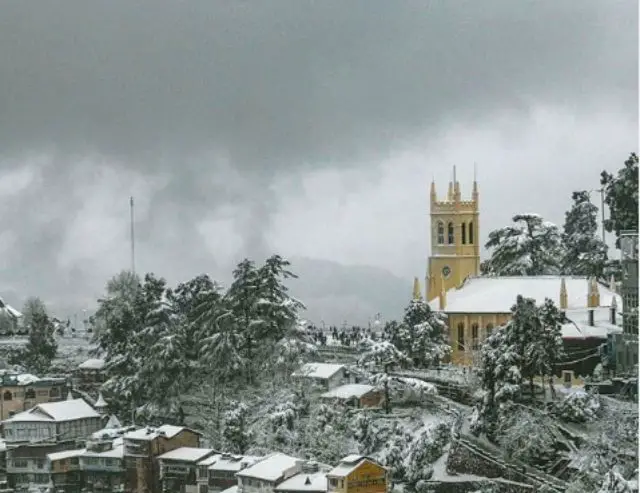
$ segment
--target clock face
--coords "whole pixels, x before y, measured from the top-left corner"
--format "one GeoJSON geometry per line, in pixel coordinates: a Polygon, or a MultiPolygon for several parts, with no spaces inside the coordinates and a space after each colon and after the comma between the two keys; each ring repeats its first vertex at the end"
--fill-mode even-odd
{"type": "Polygon", "coordinates": [[[442,270],[442,274],[444,278],[448,278],[450,276],[451,272],[451,271],[450,267],[445,265],[442,270]]]}

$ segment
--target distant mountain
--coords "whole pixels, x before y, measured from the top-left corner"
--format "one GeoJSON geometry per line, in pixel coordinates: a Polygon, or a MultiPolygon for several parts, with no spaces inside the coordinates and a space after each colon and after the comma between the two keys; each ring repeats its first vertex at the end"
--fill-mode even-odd
{"type": "Polygon", "coordinates": [[[306,304],[307,309],[302,316],[318,325],[323,321],[328,325],[341,325],[345,321],[349,324],[366,325],[379,312],[384,320],[397,319],[401,317],[404,309],[410,299],[412,291],[412,280],[405,280],[383,269],[370,266],[344,265],[336,262],[302,257],[291,257],[292,271],[300,277],[290,282],[291,294],[306,304]]]}

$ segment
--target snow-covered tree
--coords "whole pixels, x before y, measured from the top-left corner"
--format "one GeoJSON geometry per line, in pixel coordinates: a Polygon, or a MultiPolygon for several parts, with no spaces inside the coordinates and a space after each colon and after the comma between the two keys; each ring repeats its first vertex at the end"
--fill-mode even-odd
{"type": "Polygon", "coordinates": [[[515,215],[512,220],[515,224],[490,232],[488,241],[485,247],[491,251],[491,257],[481,265],[483,273],[491,275],[508,276],[556,274],[560,272],[563,251],[560,232],[558,227],[550,222],[544,221],[540,215],[528,213],[515,215]]]}
{"type": "Polygon", "coordinates": [[[23,326],[28,333],[28,341],[26,347],[15,354],[9,359],[12,364],[18,364],[37,374],[44,373],[50,367],[51,363],[57,352],[57,344],[54,337],[55,327],[52,320],[48,315],[45,304],[38,298],[31,298],[26,301],[22,311],[23,317],[23,326]]]}
{"type": "Polygon", "coordinates": [[[366,341],[361,346],[363,353],[358,361],[358,365],[366,368],[373,367],[381,368],[385,365],[396,366],[407,365],[410,361],[406,354],[401,351],[389,341],[382,341],[376,342],[370,341],[366,341]]]}
{"type": "Polygon", "coordinates": [[[582,423],[597,419],[601,407],[601,403],[598,396],[585,391],[576,391],[568,394],[562,399],[554,404],[553,412],[563,421],[582,423]]]}
{"type": "Polygon", "coordinates": [[[421,491],[423,483],[431,478],[433,474],[433,469],[432,465],[444,452],[444,446],[450,441],[450,428],[448,424],[444,423],[438,423],[426,428],[412,445],[407,461],[406,478],[408,488],[412,491],[421,491]]]}
{"type": "Polygon", "coordinates": [[[589,193],[585,191],[573,192],[572,198],[573,202],[571,209],[565,215],[564,231],[562,235],[564,246],[564,256],[562,264],[564,274],[602,278],[608,258],[607,253],[608,248],[599,235],[597,221],[598,208],[590,202],[589,193]]]}
{"type": "Polygon", "coordinates": [[[553,460],[555,456],[555,446],[557,438],[557,433],[551,419],[534,409],[530,410],[520,406],[511,406],[509,413],[503,413],[497,430],[498,440],[507,458],[538,466],[542,466],[553,460]]]}
{"type": "Polygon", "coordinates": [[[616,176],[605,171],[601,172],[601,184],[604,188],[605,192],[605,202],[609,208],[610,215],[609,219],[605,220],[605,227],[607,231],[616,233],[616,245],[619,249],[620,232],[624,230],[632,230],[637,229],[639,219],[638,216],[638,178],[639,162],[637,153],[631,153],[629,157],[625,162],[623,167],[619,170],[616,176]]]}
{"type": "Polygon", "coordinates": [[[246,451],[249,446],[251,435],[247,421],[249,413],[247,405],[243,402],[232,402],[228,411],[224,414],[223,425],[223,436],[226,449],[232,452],[242,454],[246,451]]]}

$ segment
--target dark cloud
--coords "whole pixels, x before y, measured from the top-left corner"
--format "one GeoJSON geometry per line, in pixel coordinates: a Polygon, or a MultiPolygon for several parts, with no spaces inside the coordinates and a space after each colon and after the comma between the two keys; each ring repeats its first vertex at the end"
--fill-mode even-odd
{"type": "Polygon", "coordinates": [[[524,116],[536,105],[562,107],[584,119],[593,108],[608,107],[637,117],[638,55],[637,2],[472,0],[451,2],[419,1],[222,1],[115,0],[99,2],[72,0],[41,2],[36,8],[27,1],[6,0],[0,11],[0,168],[21,166],[34,154],[43,153],[49,157],[40,180],[10,203],[21,214],[2,216],[2,227],[18,233],[17,245],[10,253],[14,267],[3,275],[28,289],[79,291],[96,274],[80,261],[65,270],[55,267],[74,215],[87,199],[77,190],[103,180],[115,199],[125,202],[134,189],[127,181],[107,180],[99,174],[103,166],[163,182],[149,192],[149,211],[137,226],[141,250],[166,253],[150,255],[156,263],[169,256],[174,272],[219,268],[197,231],[197,223],[229,203],[237,207],[237,220],[245,252],[257,256],[269,253],[265,238],[278,202],[273,179],[290,173],[292,187],[305,171],[319,167],[374,166],[380,155],[420,135],[436,135],[452,124],[485,124],[494,114],[506,112],[524,116]]]}

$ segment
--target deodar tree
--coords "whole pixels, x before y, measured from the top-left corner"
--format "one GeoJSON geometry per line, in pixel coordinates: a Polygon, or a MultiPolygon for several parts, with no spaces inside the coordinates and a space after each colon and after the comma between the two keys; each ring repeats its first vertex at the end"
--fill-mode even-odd
{"type": "Polygon", "coordinates": [[[50,367],[51,363],[57,352],[57,344],[54,337],[55,327],[53,321],[49,316],[43,302],[39,298],[35,297],[27,300],[22,310],[23,318],[22,322],[24,327],[28,333],[28,341],[25,348],[12,355],[10,363],[20,365],[37,374],[41,374],[47,371],[50,367]]]}
{"type": "Polygon", "coordinates": [[[601,176],[601,184],[605,191],[605,202],[609,208],[609,219],[605,220],[605,227],[607,231],[616,233],[616,247],[619,248],[620,232],[626,230],[637,230],[638,226],[638,164],[639,162],[637,153],[631,153],[624,165],[615,176],[606,171],[602,171],[601,176]]]}
{"type": "Polygon", "coordinates": [[[491,257],[480,266],[484,274],[503,276],[513,276],[559,274],[562,260],[562,246],[560,230],[557,226],[544,220],[537,214],[518,214],[513,217],[514,224],[491,232],[485,247],[491,251],[491,257]]]}

